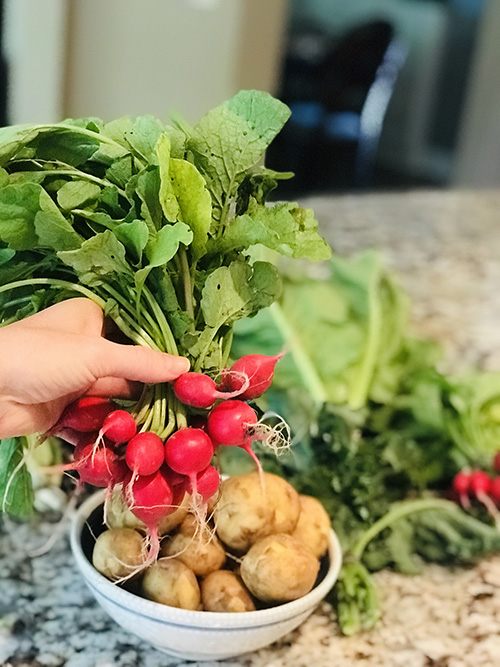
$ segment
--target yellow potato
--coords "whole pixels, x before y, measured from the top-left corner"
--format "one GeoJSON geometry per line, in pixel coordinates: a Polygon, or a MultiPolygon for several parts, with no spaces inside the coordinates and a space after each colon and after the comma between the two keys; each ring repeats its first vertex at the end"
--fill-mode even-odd
{"type": "Polygon", "coordinates": [[[236,573],[226,570],[218,570],[209,574],[202,580],[201,587],[201,596],[203,609],[207,611],[236,613],[255,610],[255,605],[250,595],[244,585],[241,579],[236,573]]]}
{"type": "Polygon", "coordinates": [[[197,525],[196,520],[192,515],[188,515],[179,528],[179,533],[167,538],[160,551],[162,557],[174,556],[184,563],[198,576],[203,576],[221,568],[226,560],[225,550],[217,536],[204,527],[197,525]]]}
{"type": "Polygon", "coordinates": [[[112,580],[117,580],[131,575],[138,571],[144,562],[146,555],[144,538],[140,533],[131,528],[112,528],[100,534],[95,543],[92,556],[93,566],[102,574],[112,580]]]}
{"type": "Polygon", "coordinates": [[[245,475],[230,477],[222,483],[220,496],[214,515],[217,533],[222,542],[237,552],[244,552],[258,539],[273,533],[292,533],[297,523],[300,511],[299,495],[287,481],[274,474],[264,473],[263,478],[256,472],[245,475]]]}
{"type": "Polygon", "coordinates": [[[299,598],[306,594],[313,588],[319,569],[319,562],[310,549],[299,539],[288,534],[281,533],[265,537],[254,544],[243,558],[241,565],[241,576],[248,589],[257,599],[268,602],[284,602],[299,598]]]}
{"type": "Polygon", "coordinates": [[[320,558],[328,551],[329,535],[331,527],[330,518],[323,506],[317,499],[311,496],[303,495],[299,495],[301,508],[298,521],[292,535],[301,539],[311,550],[317,558],[320,558]]]}
{"type": "Polygon", "coordinates": [[[201,598],[199,585],[195,575],[190,568],[176,558],[158,560],[146,570],[142,582],[141,590],[144,597],[162,604],[183,609],[196,610],[200,609],[201,598]]]}

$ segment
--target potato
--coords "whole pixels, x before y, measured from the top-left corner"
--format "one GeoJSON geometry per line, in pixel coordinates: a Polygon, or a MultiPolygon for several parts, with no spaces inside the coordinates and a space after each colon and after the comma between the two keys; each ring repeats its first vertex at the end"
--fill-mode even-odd
{"type": "Polygon", "coordinates": [[[215,521],[218,537],[230,548],[238,552],[244,552],[258,539],[273,533],[289,533],[293,531],[297,523],[300,511],[299,495],[287,481],[274,474],[264,473],[263,484],[257,471],[246,475],[230,477],[222,483],[220,498],[215,510],[215,521]]]}
{"type": "MultiPolygon", "coordinates": [[[[147,531],[145,524],[133,514],[123,499],[121,485],[116,485],[112,492],[106,508],[106,523],[109,528],[122,527],[128,527],[139,531],[145,534],[147,531]]],[[[181,523],[188,513],[188,507],[189,497],[186,493],[179,507],[173,512],[165,517],[160,523],[158,528],[158,532],[160,536],[164,535],[172,531],[181,523]]]]}
{"type": "Polygon", "coordinates": [[[192,570],[179,560],[175,558],[158,560],[146,570],[142,582],[141,591],[144,597],[162,604],[183,609],[194,610],[200,609],[201,598],[199,585],[195,575],[192,570]]]}
{"type": "Polygon", "coordinates": [[[144,537],[138,532],[130,528],[112,528],[100,534],[95,543],[92,556],[93,566],[102,574],[113,581],[129,576],[139,570],[145,559],[146,555],[144,537]]]}
{"type": "Polygon", "coordinates": [[[257,599],[267,602],[284,602],[299,598],[306,594],[313,588],[319,569],[319,562],[310,549],[299,539],[291,535],[282,533],[268,536],[256,542],[242,559],[241,568],[241,574],[243,581],[249,590],[257,599]]]}
{"type": "Polygon", "coordinates": [[[230,612],[235,613],[255,610],[255,605],[249,593],[238,575],[231,571],[225,570],[218,570],[209,574],[202,580],[201,587],[201,597],[203,609],[207,611],[220,612],[230,612]]]}
{"type": "Polygon", "coordinates": [[[311,550],[318,559],[322,557],[328,550],[329,539],[329,535],[331,527],[330,522],[330,517],[321,503],[315,497],[304,495],[299,495],[301,509],[298,521],[292,535],[301,539],[311,550]]]}
{"type": "Polygon", "coordinates": [[[160,556],[174,556],[190,568],[197,576],[203,576],[221,568],[226,560],[225,550],[217,536],[204,527],[197,526],[196,520],[193,515],[187,515],[186,519],[181,524],[177,533],[166,540],[161,549],[160,556]]]}

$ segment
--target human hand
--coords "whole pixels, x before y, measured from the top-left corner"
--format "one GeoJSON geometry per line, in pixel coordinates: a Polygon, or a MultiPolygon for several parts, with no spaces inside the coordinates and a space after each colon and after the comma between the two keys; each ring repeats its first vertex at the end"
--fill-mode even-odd
{"type": "Polygon", "coordinates": [[[68,404],[83,395],[118,397],[131,396],[137,383],[158,383],[172,380],[189,369],[188,359],[170,355],[137,345],[122,345],[103,338],[104,318],[102,309],[90,299],[74,298],[56,304],[25,319],[0,328],[0,439],[15,436],[48,431],[57,421],[68,404]]]}

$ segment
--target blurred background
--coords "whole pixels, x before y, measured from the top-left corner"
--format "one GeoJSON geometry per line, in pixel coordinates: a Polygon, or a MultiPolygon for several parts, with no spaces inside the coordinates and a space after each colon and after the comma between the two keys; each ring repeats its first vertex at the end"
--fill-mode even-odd
{"type": "Polygon", "coordinates": [[[165,120],[176,110],[191,122],[244,87],[267,90],[289,104],[293,115],[282,134],[269,150],[268,166],[295,171],[296,178],[284,185],[297,194],[306,193],[425,187],[488,187],[500,185],[500,2],[493,0],[148,0],[0,0],[1,36],[0,85],[0,124],[59,121],[64,118],[92,115],[108,120],[121,115],[153,114],[165,120]]]}

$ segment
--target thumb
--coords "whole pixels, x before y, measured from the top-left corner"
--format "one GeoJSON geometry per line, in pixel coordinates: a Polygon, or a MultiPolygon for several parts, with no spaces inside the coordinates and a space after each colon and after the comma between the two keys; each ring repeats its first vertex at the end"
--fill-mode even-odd
{"type": "Polygon", "coordinates": [[[187,358],[168,354],[138,345],[125,345],[112,342],[103,338],[100,342],[97,351],[97,355],[94,361],[95,367],[91,369],[96,378],[101,378],[110,376],[150,384],[171,381],[189,370],[190,364],[187,358]]]}

